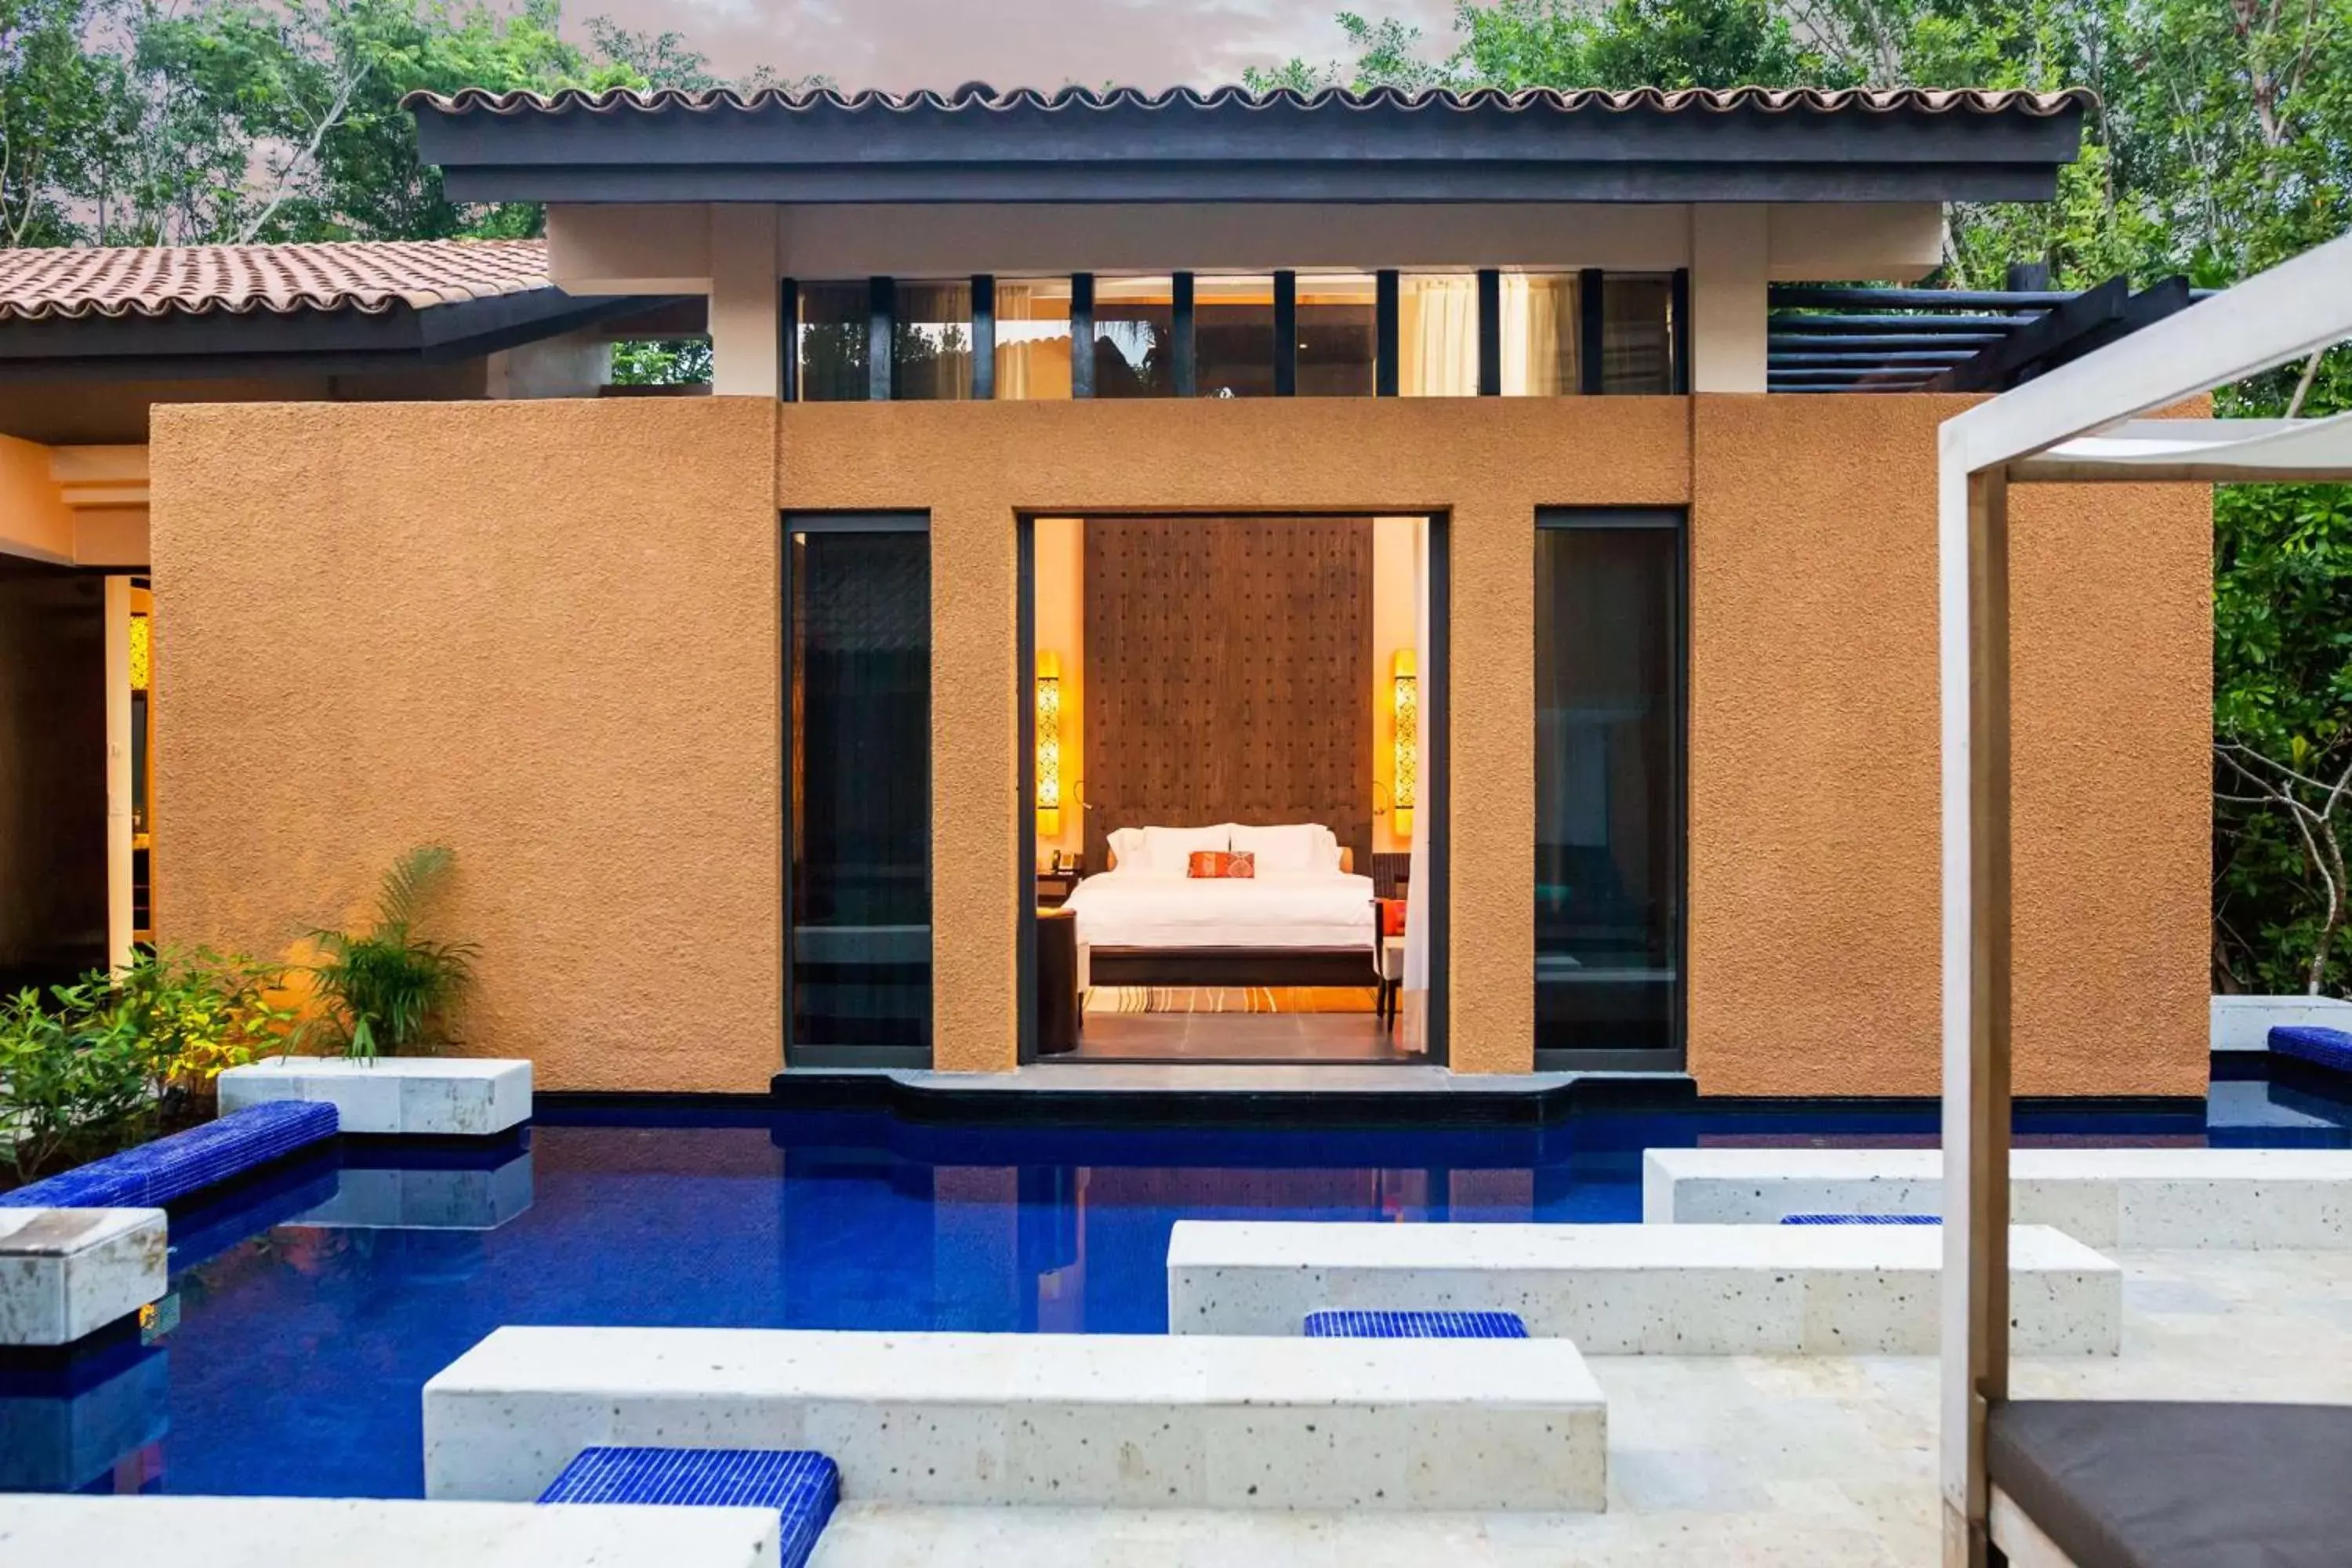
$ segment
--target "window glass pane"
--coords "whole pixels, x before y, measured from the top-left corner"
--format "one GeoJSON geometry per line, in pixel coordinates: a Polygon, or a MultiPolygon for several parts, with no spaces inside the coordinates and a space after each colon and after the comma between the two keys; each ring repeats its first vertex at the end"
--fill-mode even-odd
{"type": "Polygon", "coordinates": [[[795,531],[790,536],[788,679],[789,696],[790,984],[788,1039],[792,1047],[928,1047],[930,1018],[929,773],[929,578],[927,532],[795,531]]]}
{"type": "Polygon", "coordinates": [[[1611,395],[1666,395],[1673,392],[1672,314],[1672,279],[1660,275],[1610,274],[1603,283],[1602,391],[1611,395]]]}
{"type": "Polygon", "coordinates": [[[1576,394],[1580,387],[1578,344],[1580,335],[1578,279],[1575,275],[1505,273],[1500,279],[1500,391],[1509,396],[1558,396],[1576,394]]]}
{"type": "Polygon", "coordinates": [[[971,396],[972,324],[971,284],[967,281],[899,283],[896,288],[893,340],[893,397],[901,400],[963,400],[971,396]]]}
{"type": "Polygon", "coordinates": [[[1399,395],[1406,396],[1470,396],[1477,394],[1478,350],[1477,280],[1473,273],[1402,275],[1399,291],[1399,395]]]}
{"type": "Polygon", "coordinates": [[[863,281],[803,283],[799,287],[799,320],[795,330],[798,397],[804,401],[863,401],[870,396],[869,354],[870,285],[863,281]]]}
{"type": "Polygon", "coordinates": [[[1297,392],[1300,396],[1369,396],[1374,394],[1377,338],[1375,279],[1368,275],[1301,275],[1296,283],[1298,335],[1297,392]]]}
{"type": "Polygon", "coordinates": [[[1537,1046],[1543,1049],[1673,1049],[1678,1038],[1682,893],[1679,527],[1546,527],[1538,532],[1536,907],[1537,1046]]]}
{"type": "Polygon", "coordinates": [[[1194,282],[1196,391],[1203,397],[1270,396],[1274,392],[1275,343],[1272,276],[1199,276],[1194,282]]]}
{"type": "Polygon", "coordinates": [[[996,292],[995,397],[1001,400],[1065,400],[1071,396],[1070,346],[1070,286],[1068,279],[999,280],[996,292]]]}
{"type": "Polygon", "coordinates": [[[1093,343],[1094,396],[1099,399],[1171,396],[1174,391],[1172,279],[1160,277],[1127,279],[1099,278],[1096,280],[1093,343]]]}

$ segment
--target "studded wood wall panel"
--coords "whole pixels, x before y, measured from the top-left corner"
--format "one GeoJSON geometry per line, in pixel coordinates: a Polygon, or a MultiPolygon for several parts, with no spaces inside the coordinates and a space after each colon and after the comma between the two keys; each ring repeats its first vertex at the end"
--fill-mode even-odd
{"type": "Polygon", "coordinates": [[[1368,520],[1091,519],[1085,524],[1085,767],[1088,866],[1104,866],[1106,835],[1122,826],[1323,822],[1354,852],[1359,868],[1370,864],[1370,822],[1372,531],[1368,520]]]}

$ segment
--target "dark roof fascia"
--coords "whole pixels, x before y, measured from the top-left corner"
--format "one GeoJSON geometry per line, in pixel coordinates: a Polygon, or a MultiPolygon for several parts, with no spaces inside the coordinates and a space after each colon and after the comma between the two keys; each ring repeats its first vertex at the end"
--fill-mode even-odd
{"type": "Polygon", "coordinates": [[[0,331],[0,382],[84,380],[207,379],[292,374],[350,374],[422,368],[487,355],[669,301],[635,296],[575,297],[552,288],[420,308],[400,303],[383,310],[226,311],[13,321],[0,331]]]}
{"type": "Polygon", "coordinates": [[[2073,101],[2044,113],[1906,110],[1816,112],[1738,108],[1700,112],[1648,108],[1549,112],[1430,112],[1391,109],[1170,113],[1118,103],[1077,113],[1018,104],[977,114],[943,107],[874,111],[836,105],[495,111],[427,102],[415,104],[422,159],[440,166],[453,199],[598,202],[1005,203],[2032,200],[2053,196],[2057,168],[2078,155],[2084,109],[2073,101]]]}

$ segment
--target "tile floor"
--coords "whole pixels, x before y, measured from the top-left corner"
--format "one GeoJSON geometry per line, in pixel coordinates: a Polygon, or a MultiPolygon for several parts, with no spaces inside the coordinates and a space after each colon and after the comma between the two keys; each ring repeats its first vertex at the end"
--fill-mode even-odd
{"type": "MultiPolygon", "coordinates": [[[[822,1541],[813,1568],[944,1568],[1019,1562],[1125,1568],[1254,1568],[1275,1563],[1324,1568],[1585,1568],[1711,1567],[1911,1568],[1937,1560],[1937,1363],[1930,1358],[1594,1358],[1589,1363],[1610,1397],[1610,1511],[1601,1515],[1294,1515],[1059,1510],[920,1509],[846,1503],[822,1541]]],[[[2013,1384],[2020,1395],[2352,1401],[2352,1254],[2170,1252],[2116,1254],[2127,1271],[2123,1356],[2018,1363],[2013,1384]]]]}
{"type": "Polygon", "coordinates": [[[1263,1014],[1213,1013],[1123,1014],[1092,1012],[1086,1016],[1078,1049],[1066,1059],[1081,1060],[1355,1062],[1411,1061],[1418,1058],[1402,1048],[1399,1031],[1370,1014],[1313,1013],[1263,1014]]]}

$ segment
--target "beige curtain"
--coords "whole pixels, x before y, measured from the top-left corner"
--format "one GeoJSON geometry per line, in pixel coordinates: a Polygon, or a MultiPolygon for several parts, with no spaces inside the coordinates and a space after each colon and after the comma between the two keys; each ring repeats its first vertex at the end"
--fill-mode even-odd
{"type": "Polygon", "coordinates": [[[1575,333],[1578,313],[1573,276],[1507,274],[1501,279],[1501,393],[1507,396],[1549,396],[1571,394],[1579,388],[1575,333]]]}
{"type": "Polygon", "coordinates": [[[1399,394],[1405,396],[1472,396],[1477,393],[1477,299],[1475,275],[1405,276],[1400,282],[1399,320],[1399,394]]]}
{"type": "Polygon", "coordinates": [[[1049,299],[1037,285],[999,281],[996,296],[997,330],[995,397],[1000,400],[1066,399],[1071,395],[1067,299],[1057,293],[1049,299]]]}

